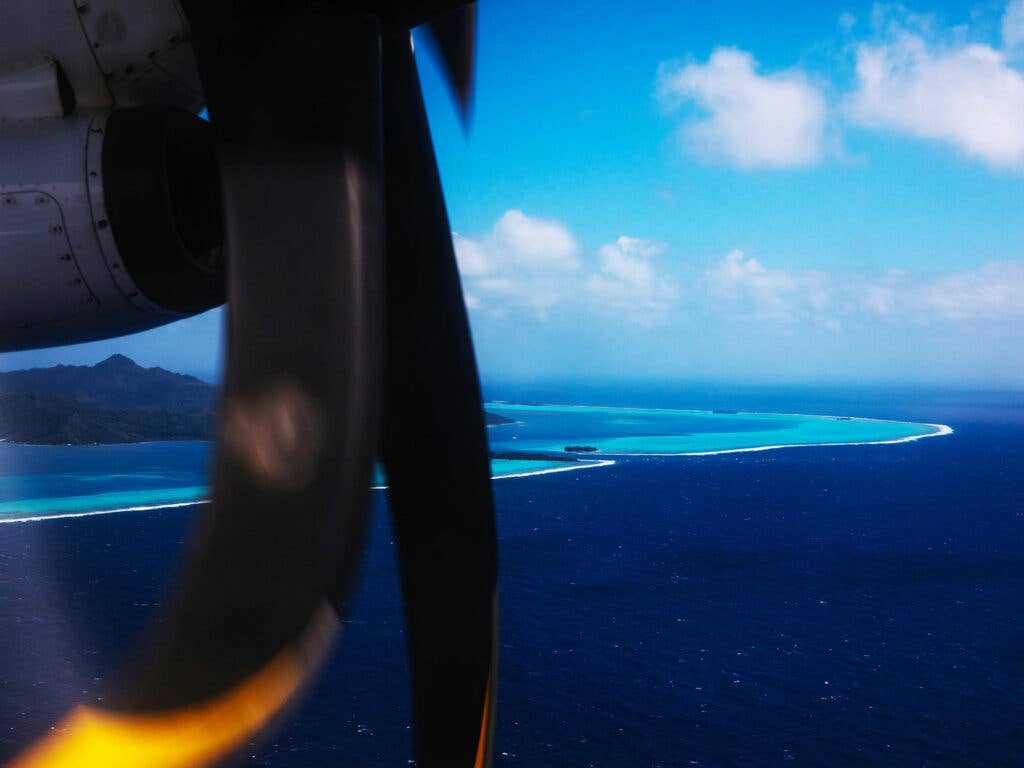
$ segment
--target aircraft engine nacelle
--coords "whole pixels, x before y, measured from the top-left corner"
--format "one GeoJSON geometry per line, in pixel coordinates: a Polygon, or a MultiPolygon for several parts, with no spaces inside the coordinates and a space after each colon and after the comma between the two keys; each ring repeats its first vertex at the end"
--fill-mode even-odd
{"type": "Polygon", "coordinates": [[[160,104],[108,111],[81,110],[59,120],[27,120],[0,125],[0,351],[73,343],[135,332],[194,314],[221,304],[225,294],[221,202],[217,166],[207,123],[187,110],[160,104]]]}

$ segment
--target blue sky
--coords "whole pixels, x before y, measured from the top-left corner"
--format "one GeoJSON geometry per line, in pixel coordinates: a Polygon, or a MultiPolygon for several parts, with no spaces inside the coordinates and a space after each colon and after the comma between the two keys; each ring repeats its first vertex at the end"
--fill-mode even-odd
{"type": "MultiPolygon", "coordinates": [[[[507,2],[481,0],[477,102],[468,141],[422,40],[418,46],[421,70],[484,380],[571,377],[774,382],[881,381],[1024,386],[1024,2],[939,3],[905,6],[864,3],[744,2],[687,3],[507,2]]],[[[57,362],[92,362],[120,350],[146,363],[212,376],[218,365],[220,316],[215,313],[135,337],[71,348],[0,356],[2,369],[57,362]]]]}

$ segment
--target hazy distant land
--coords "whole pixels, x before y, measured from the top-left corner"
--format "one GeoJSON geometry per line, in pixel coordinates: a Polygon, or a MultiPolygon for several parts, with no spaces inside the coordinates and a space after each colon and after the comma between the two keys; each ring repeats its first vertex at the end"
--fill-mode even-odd
{"type": "MultiPolygon", "coordinates": [[[[195,377],[176,373],[158,367],[144,368],[119,353],[93,366],[60,366],[0,373],[0,440],[13,443],[52,445],[116,444],[157,441],[211,440],[219,388],[195,377]]],[[[513,423],[513,419],[486,412],[486,425],[493,426],[513,423]]]]}

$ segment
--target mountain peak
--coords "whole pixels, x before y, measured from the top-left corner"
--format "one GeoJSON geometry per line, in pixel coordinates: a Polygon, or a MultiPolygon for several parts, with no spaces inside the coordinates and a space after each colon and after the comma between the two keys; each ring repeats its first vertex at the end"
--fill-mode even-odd
{"type": "Polygon", "coordinates": [[[133,370],[141,368],[133,360],[121,354],[114,354],[94,366],[95,368],[108,370],[112,369],[117,370],[133,370]]]}

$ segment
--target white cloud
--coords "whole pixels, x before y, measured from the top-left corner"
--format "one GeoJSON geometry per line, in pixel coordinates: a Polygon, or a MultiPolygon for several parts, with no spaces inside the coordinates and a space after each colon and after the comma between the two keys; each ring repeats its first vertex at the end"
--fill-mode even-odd
{"type": "MultiPolygon", "coordinates": [[[[847,113],[854,122],[871,128],[886,129],[920,138],[948,142],[958,147],[965,153],[997,168],[1024,169],[1024,76],[1008,64],[1004,54],[987,45],[975,44],[944,45],[930,42],[922,35],[895,24],[889,24],[887,42],[878,45],[862,44],[858,47],[856,68],[858,87],[847,101],[847,113]]],[[[1014,18],[1019,9],[1011,7],[1004,22],[1004,36],[1008,43],[1018,32],[1014,18]]]]}
{"type": "Polygon", "coordinates": [[[831,295],[831,281],[825,273],[814,271],[790,271],[766,268],[755,258],[746,258],[741,250],[732,250],[717,264],[705,272],[705,281],[711,297],[742,304],[741,314],[790,322],[825,310],[831,295]]]}
{"type": "Polygon", "coordinates": [[[502,251],[514,260],[516,266],[537,269],[547,272],[569,272],[580,268],[578,243],[566,227],[560,222],[529,217],[519,210],[509,210],[499,219],[494,228],[492,237],[502,251]]]}
{"type": "Polygon", "coordinates": [[[673,282],[658,275],[651,262],[651,258],[661,254],[668,248],[665,244],[623,236],[613,243],[607,244],[599,250],[600,272],[589,277],[586,284],[586,289],[596,302],[607,308],[625,311],[631,320],[649,326],[664,323],[666,314],[678,294],[678,289],[673,282]]]}
{"type": "MultiPolygon", "coordinates": [[[[841,102],[841,108],[828,106],[822,90],[799,68],[763,74],[751,52],[719,46],[705,63],[661,64],[657,81],[658,96],[669,111],[690,103],[706,113],[686,120],[679,132],[690,153],[742,169],[785,168],[813,165],[838,148],[838,128],[853,125],[948,144],[996,169],[1024,170],[1024,0],[1009,0],[1001,17],[1002,46],[981,43],[968,24],[944,28],[937,16],[912,13],[897,3],[875,3],[867,23],[875,36],[856,45],[855,87],[841,102]]],[[[847,36],[866,26],[846,11],[838,16],[838,26],[847,36]]]]}
{"type": "Polygon", "coordinates": [[[827,109],[824,97],[798,69],[761,76],[757,71],[757,63],[751,54],[734,48],[717,48],[706,65],[690,64],[683,67],[664,65],[660,68],[658,87],[661,98],[670,108],[692,101],[710,114],[704,119],[685,124],[682,129],[684,139],[693,152],[742,168],[781,168],[810,165],[820,160],[824,152],[824,138],[827,109]]]}
{"type": "Polygon", "coordinates": [[[472,239],[453,232],[456,255],[460,271],[465,277],[477,277],[500,272],[570,272],[580,268],[579,255],[580,248],[570,231],[560,222],[530,217],[519,210],[511,209],[501,216],[488,236],[481,239],[472,239]]]}
{"type": "Polygon", "coordinates": [[[504,311],[510,308],[526,308],[544,317],[549,309],[562,301],[566,276],[579,271],[582,267],[579,257],[580,247],[568,228],[559,222],[531,217],[514,208],[501,216],[489,235],[475,240],[453,232],[456,256],[462,277],[471,281],[471,290],[467,292],[473,301],[466,300],[470,309],[488,308],[493,311],[504,311]]]}
{"type": "Polygon", "coordinates": [[[862,310],[868,314],[883,317],[895,316],[905,305],[905,298],[901,289],[901,283],[906,279],[906,273],[900,270],[890,270],[881,276],[874,279],[866,279],[862,278],[848,281],[854,296],[853,306],[862,310]]]}
{"type": "Polygon", "coordinates": [[[992,261],[972,269],[927,275],[917,275],[900,270],[890,270],[881,274],[838,273],[819,270],[791,270],[768,268],[755,258],[746,258],[742,251],[735,250],[704,272],[704,281],[714,309],[725,310],[742,317],[783,322],[810,321],[831,328],[838,328],[845,319],[872,318],[915,323],[1018,320],[1024,316],[1024,261],[992,261]]]}
{"type": "Polygon", "coordinates": [[[951,273],[934,278],[919,288],[917,298],[922,309],[949,320],[993,320],[1024,317],[1024,262],[1003,261],[986,263],[979,268],[951,273]]]}
{"type": "Polygon", "coordinates": [[[674,283],[658,274],[653,260],[667,249],[664,244],[624,236],[600,249],[595,264],[583,259],[578,241],[565,225],[557,221],[531,217],[518,210],[510,210],[501,216],[489,234],[479,238],[470,238],[453,232],[457,259],[466,289],[466,304],[469,309],[499,315],[523,311],[540,319],[547,319],[552,311],[563,308],[576,311],[584,307],[595,310],[611,310],[624,319],[645,325],[655,325],[662,322],[677,293],[674,283]]]}
{"type": "Polygon", "coordinates": [[[465,277],[476,277],[486,274],[491,268],[487,256],[481,243],[464,237],[457,233],[453,233],[453,238],[457,260],[460,272],[465,277]]]}
{"type": "Polygon", "coordinates": [[[1008,4],[1004,15],[1001,27],[1003,42],[1007,49],[1012,49],[1024,46],[1024,0],[1014,0],[1008,4]]]}
{"type": "MultiPolygon", "coordinates": [[[[855,320],[903,324],[1020,322],[1024,317],[1024,261],[989,261],[976,268],[924,274],[893,269],[880,273],[837,272],[824,269],[789,269],[772,266],[736,248],[709,267],[685,290],[689,310],[767,323],[808,323],[834,331],[855,320]]],[[[652,327],[671,321],[685,289],[666,275],[660,261],[668,247],[663,243],[623,236],[586,257],[570,230],[561,222],[532,218],[517,210],[504,213],[488,235],[474,239],[455,234],[457,255],[464,283],[467,308],[496,317],[524,315],[545,321],[558,314],[596,313],[624,322],[652,327]]]]}

